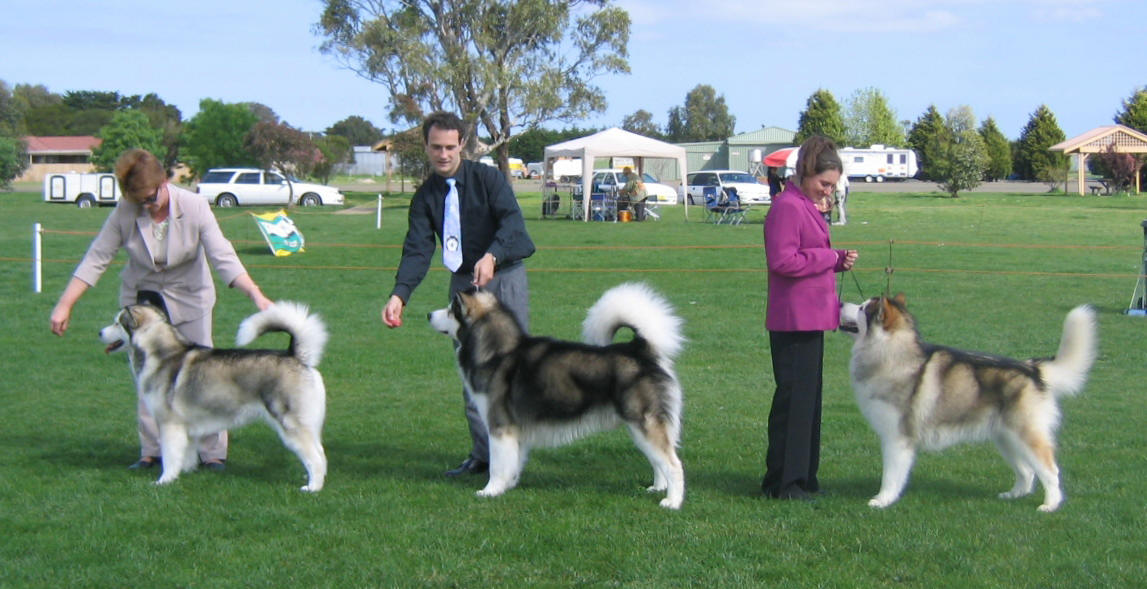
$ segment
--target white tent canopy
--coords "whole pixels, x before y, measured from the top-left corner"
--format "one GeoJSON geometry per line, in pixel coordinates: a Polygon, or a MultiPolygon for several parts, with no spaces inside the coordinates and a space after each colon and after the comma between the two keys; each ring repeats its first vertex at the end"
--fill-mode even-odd
{"type": "MultiPolygon", "coordinates": [[[[660,158],[676,160],[679,174],[683,185],[687,176],[686,163],[686,152],[684,148],[640,135],[615,127],[587,136],[545,147],[544,153],[546,181],[552,179],[553,160],[560,158],[580,158],[582,166],[582,194],[587,195],[591,194],[591,184],[595,158],[630,157],[634,159],[636,171],[641,174],[644,170],[644,158],[660,158]]],[[[590,201],[588,197],[583,199],[583,219],[588,220],[590,201]]]]}

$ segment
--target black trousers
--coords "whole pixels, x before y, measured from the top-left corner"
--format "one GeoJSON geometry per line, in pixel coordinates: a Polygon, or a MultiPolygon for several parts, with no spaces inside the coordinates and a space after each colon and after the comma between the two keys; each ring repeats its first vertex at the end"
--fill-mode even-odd
{"type": "Polygon", "coordinates": [[[772,497],[790,497],[819,491],[817,472],[819,463],[822,402],[822,379],[824,336],[822,331],[802,332],[788,332],[770,331],[771,356],[776,388],[768,420],[768,448],[766,458],[766,473],[761,487],[765,494],[772,497]]]}

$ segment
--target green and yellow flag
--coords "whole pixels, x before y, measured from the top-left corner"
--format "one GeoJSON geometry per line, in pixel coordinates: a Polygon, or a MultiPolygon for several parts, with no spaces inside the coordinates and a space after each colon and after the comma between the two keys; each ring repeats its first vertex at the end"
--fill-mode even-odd
{"type": "Polygon", "coordinates": [[[251,213],[273,254],[277,257],[288,256],[296,252],[303,252],[305,243],[304,237],[284,210],[271,213],[259,214],[251,213]]]}

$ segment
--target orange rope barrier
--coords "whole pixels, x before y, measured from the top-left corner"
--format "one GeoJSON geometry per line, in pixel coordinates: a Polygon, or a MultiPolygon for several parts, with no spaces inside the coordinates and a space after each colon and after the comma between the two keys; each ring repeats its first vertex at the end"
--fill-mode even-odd
{"type": "MultiPolygon", "coordinates": [[[[703,274],[726,273],[767,273],[766,268],[720,268],[698,269],[670,268],[549,268],[530,266],[529,273],[696,273],[703,274]]],[[[990,275],[1034,276],[1076,278],[1140,278],[1140,274],[1128,273],[1089,273],[955,269],[933,268],[913,268],[897,267],[896,273],[948,273],[990,275]]],[[[390,272],[396,271],[398,267],[384,266],[333,265],[299,265],[285,266],[273,264],[245,263],[245,267],[252,268],[283,270],[324,270],[390,272]]],[[[77,264],[80,260],[72,259],[43,259],[44,263],[77,264]]],[[[31,262],[31,258],[0,257],[1,262],[31,262]]],[[[884,272],[884,268],[854,268],[854,272],[867,273],[884,272]]],[[[430,267],[430,272],[446,271],[445,268],[430,267]]],[[[122,265],[122,262],[112,262],[111,265],[122,265]]]]}

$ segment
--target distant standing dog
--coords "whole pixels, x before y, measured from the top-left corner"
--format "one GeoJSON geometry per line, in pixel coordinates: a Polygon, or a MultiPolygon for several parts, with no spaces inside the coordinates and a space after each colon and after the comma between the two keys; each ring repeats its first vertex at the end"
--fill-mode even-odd
{"type": "Polygon", "coordinates": [[[998,495],[1008,500],[1032,493],[1036,476],[1046,490],[1040,512],[1056,511],[1063,499],[1054,451],[1054,435],[1060,419],[1057,398],[1081,392],[1096,355],[1097,342],[1095,312],[1088,306],[1076,307],[1067,315],[1058,352],[1052,359],[1017,360],[923,343],[912,315],[906,310],[903,294],[893,299],[878,296],[859,306],[847,303],[842,310],[842,330],[855,332],[850,368],[851,381],[860,409],[878,434],[882,443],[883,473],[880,491],[868,504],[882,509],[897,501],[908,479],[917,448],[938,450],[958,442],[991,439],[1017,476],[1013,489],[998,495]]]}
{"type": "Polygon", "coordinates": [[[156,485],[172,483],[182,471],[191,471],[198,465],[194,445],[197,437],[237,427],[262,416],[276,429],[285,445],[299,456],[308,473],[308,484],[301,489],[313,493],[322,489],[328,466],[320,436],[325,417],[325,386],[317,367],[329,335],[322,321],[298,303],[282,302],[249,317],[239,327],[236,345],[244,346],[268,331],[288,332],[292,339],[287,351],[207,348],[190,343],[167,320],[162,311],[150,305],[131,305],[119,312],[114,323],[99,331],[108,353],[126,347],[139,393],[158,424],[163,472],[156,485]]]}
{"type": "Polygon", "coordinates": [[[635,443],[654,467],[654,484],[648,490],[668,492],[660,505],[679,510],[684,499],[684,472],[676,452],[681,426],[682,392],[672,363],[682,347],[681,322],[663,297],[641,284],[624,284],[607,291],[589,311],[583,326],[583,343],[529,336],[491,293],[471,290],[456,294],[449,307],[428,314],[431,326],[455,339],[458,366],[467,390],[474,400],[490,434],[490,479],[478,496],[497,496],[516,486],[532,447],[562,445],[589,434],[626,423],[635,443]],[[631,342],[611,343],[617,331],[629,326],[636,334],[631,342]]]}

